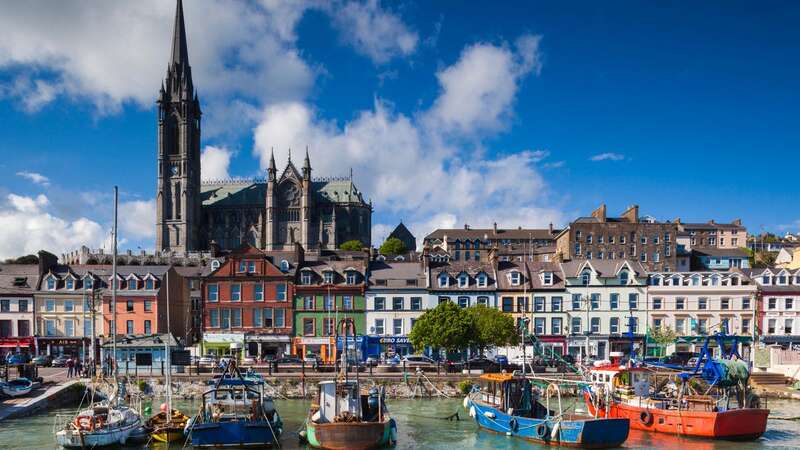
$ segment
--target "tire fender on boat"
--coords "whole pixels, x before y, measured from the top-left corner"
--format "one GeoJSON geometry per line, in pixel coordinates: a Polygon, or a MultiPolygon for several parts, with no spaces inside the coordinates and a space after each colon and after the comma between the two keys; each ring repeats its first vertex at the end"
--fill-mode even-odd
{"type": "Polygon", "coordinates": [[[536,426],[535,431],[538,437],[542,439],[543,439],[547,436],[549,429],[548,431],[548,427],[545,423],[541,423],[536,426]]]}
{"type": "Polygon", "coordinates": [[[641,423],[647,426],[650,426],[653,422],[653,417],[652,413],[648,410],[645,410],[640,413],[639,419],[641,423]]]}
{"type": "Polygon", "coordinates": [[[397,431],[397,427],[396,423],[394,419],[390,419],[390,424],[389,422],[390,430],[390,435],[389,437],[390,441],[390,445],[393,446],[398,442],[397,431]]]}
{"type": "Polygon", "coordinates": [[[476,410],[474,406],[470,406],[469,412],[469,416],[473,418],[477,418],[477,415],[476,410]]]}
{"type": "Polygon", "coordinates": [[[516,418],[512,417],[509,421],[509,429],[513,432],[517,432],[518,430],[518,423],[516,418]]]}

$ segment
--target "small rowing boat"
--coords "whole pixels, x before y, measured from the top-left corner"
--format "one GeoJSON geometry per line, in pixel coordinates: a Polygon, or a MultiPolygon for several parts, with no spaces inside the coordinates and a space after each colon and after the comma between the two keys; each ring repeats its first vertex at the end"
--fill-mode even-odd
{"type": "Polygon", "coordinates": [[[2,385],[1,389],[4,394],[10,397],[18,397],[26,395],[31,391],[33,387],[33,383],[30,379],[26,378],[17,378],[4,383],[2,385]]]}

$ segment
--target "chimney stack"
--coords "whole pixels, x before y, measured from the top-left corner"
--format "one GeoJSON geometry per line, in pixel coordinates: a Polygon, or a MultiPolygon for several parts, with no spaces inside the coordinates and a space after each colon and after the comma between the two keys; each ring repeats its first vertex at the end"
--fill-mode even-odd
{"type": "Polygon", "coordinates": [[[742,225],[742,220],[739,218],[738,218],[732,221],[732,223],[733,225],[740,226],[742,225]]]}
{"type": "Polygon", "coordinates": [[[493,231],[496,236],[497,233],[497,222],[494,222],[493,225],[493,231]]]}
{"type": "Polygon", "coordinates": [[[601,204],[600,206],[591,213],[591,216],[598,219],[601,223],[605,223],[606,222],[607,214],[607,209],[605,204],[601,204]]]}
{"type": "Polygon", "coordinates": [[[621,217],[632,223],[639,223],[639,205],[631,205],[622,213],[621,217]]]}
{"type": "Polygon", "coordinates": [[[554,230],[553,229],[553,224],[551,221],[549,224],[549,232],[552,236],[554,230]]]}

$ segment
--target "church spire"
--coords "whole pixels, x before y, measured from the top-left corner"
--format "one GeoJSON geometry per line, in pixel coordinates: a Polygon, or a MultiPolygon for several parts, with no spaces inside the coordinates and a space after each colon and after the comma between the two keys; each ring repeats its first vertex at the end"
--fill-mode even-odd
{"type": "Polygon", "coordinates": [[[274,156],[274,149],[271,149],[271,153],[270,158],[268,170],[267,169],[268,175],[268,180],[273,182],[276,178],[277,171],[274,156]]]}
{"type": "Polygon", "coordinates": [[[310,180],[311,174],[311,167],[309,155],[308,150],[308,146],[306,146],[306,150],[303,169],[302,168],[303,176],[304,178],[310,180]]]}
{"type": "Polygon", "coordinates": [[[171,63],[174,64],[179,64],[186,67],[188,70],[188,50],[183,11],[182,0],[177,0],[177,4],[172,42],[171,63]]]}

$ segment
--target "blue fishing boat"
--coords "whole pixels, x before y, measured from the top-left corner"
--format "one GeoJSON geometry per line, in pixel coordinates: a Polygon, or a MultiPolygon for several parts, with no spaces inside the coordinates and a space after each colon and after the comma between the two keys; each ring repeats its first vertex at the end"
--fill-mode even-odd
{"type": "Polygon", "coordinates": [[[275,409],[273,399],[265,393],[265,384],[264,380],[247,379],[241,373],[234,362],[225,367],[225,371],[212,388],[203,394],[202,410],[186,424],[186,431],[190,436],[192,446],[196,448],[213,448],[278,447],[283,425],[279,415],[275,409]]]}
{"type": "Polygon", "coordinates": [[[539,391],[533,388],[530,380],[524,377],[507,374],[488,374],[480,376],[481,388],[468,395],[464,400],[464,405],[470,415],[482,429],[542,444],[587,448],[605,448],[618,447],[627,439],[629,432],[629,420],[586,417],[566,414],[561,410],[561,401],[559,387],[555,384],[549,385],[545,392],[546,396],[545,405],[541,404],[539,391]],[[549,404],[552,394],[556,394],[559,411],[554,413],[549,404]]]}

